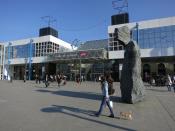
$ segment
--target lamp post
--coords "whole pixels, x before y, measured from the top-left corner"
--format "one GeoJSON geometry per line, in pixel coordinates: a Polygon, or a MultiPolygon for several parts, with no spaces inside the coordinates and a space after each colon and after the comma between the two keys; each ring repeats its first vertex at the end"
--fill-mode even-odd
{"type": "Polygon", "coordinates": [[[134,39],[136,37],[136,42],[139,43],[139,23],[135,23],[137,24],[132,28],[131,29],[132,33],[131,37],[132,35],[132,39],[134,39]],[[133,35],[133,31],[136,31],[136,36],[135,35],[134,33],[133,35]]]}
{"type": "Polygon", "coordinates": [[[9,77],[11,81],[12,77],[11,79],[10,66],[11,60],[10,62],[11,56],[11,47],[9,47],[13,44],[10,42],[9,41],[8,48],[8,67],[7,80],[9,77]]]}
{"type": "Polygon", "coordinates": [[[139,43],[139,24],[137,22],[136,24],[137,36],[137,43],[139,43]]]}
{"type": "Polygon", "coordinates": [[[29,45],[29,80],[31,80],[32,71],[31,66],[32,68],[32,61],[33,49],[32,50],[33,46],[33,39],[31,39],[29,45]]]}
{"type": "Polygon", "coordinates": [[[26,76],[27,64],[27,58],[24,59],[25,64],[24,75],[24,79],[23,77],[25,83],[26,81],[26,76]]]}
{"type": "Polygon", "coordinates": [[[81,55],[80,57],[80,84],[82,82],[82,78],[81,69],[81,55]]]}

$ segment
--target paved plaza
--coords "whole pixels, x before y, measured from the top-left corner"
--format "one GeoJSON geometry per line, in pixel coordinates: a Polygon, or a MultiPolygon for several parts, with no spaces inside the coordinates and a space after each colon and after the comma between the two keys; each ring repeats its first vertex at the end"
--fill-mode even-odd
{"type": "Polygon", "coordinates": [[[99,108],[101,100],[101,94],[100,83],[94,82],[85,82],[78,86],[75,82],[68,82],[66,86],[61,86],[61,88],[58,88],[56,83],[51,83],[48,89],[44,87],[46,86],[42,83],[36,85],[34,81],[28,81],[24,84],[23,81],[13,81],[13,83],[6,81],[0,81],[0,131],[90,131],[88,130],[95,131],[175,131],[175,93],[171,92],[168,92],[166,87],[146,87],[146,95],[144,101],[136,104],[125,104],[120,102],[120,94],[119,83],[113,83],[116,90],[116,94],[112,98],[114,102],[114,106],[115,118],[106,117],[110,114],[107,108],[104,109],[102,116],[96,117],[93,115],[99,108]],[[133,111],[133,120],[127,120],[119,119],[119,115],[121,111],[133,111]]]}

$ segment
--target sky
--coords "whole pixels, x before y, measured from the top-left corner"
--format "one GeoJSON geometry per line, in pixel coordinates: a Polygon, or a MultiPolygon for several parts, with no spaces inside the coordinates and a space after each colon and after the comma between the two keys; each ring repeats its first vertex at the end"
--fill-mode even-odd
{"type": "MultiPolygon", "coordinates": [[[[59,38],[67,42],[72,43],[76,38],[79,41],[83,42],[91,40],[95,40],[108,38],[108,34],[107,31],[108,27],[111,23],[111,16],[118,13],[118,10],[112,8],[122,5],[122,2],[112,2],[118,0],[0,0],[0,42],[4,42],[28,38],[37,37],[39,36],[39,30],[40,28],[48,26],[48,17],[44,17],[49,15],[52,21],[51,26],[58,30],[59,38]]],[[[138,21],[154,19],[175,16],[175,0],[128,0],[128,9],[124,8],[123,10],[129,12],[129,16],[130,22],[134,22],[138,21]]]]}

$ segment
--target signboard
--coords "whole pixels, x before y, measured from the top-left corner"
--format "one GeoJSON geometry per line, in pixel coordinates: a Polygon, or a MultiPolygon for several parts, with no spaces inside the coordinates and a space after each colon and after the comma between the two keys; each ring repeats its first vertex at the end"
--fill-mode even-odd
{"type": "Polygon", "coordinates": [[[48,55],[48,59],[51,60],[67,60],[78,59],[82,58],[80,59],[107,59],[107,54],[104,49],[99,49],[97,50],[91,50],[81,51],[65,52],[50,54],[48,55]]]}
{"type": "Polygon", "coordinates": [[[80,51],[79,54],[80,57],[87,57],[88,56],[88,52],[84,51],[80,51]]]}

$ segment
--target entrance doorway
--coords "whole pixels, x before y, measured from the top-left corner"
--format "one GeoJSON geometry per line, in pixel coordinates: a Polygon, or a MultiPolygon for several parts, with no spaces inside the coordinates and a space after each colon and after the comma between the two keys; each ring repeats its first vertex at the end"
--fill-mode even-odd
{"type": "Polygon", "coordinates": [[[166,75],[166,69],[164,64],[163,63],[159,63],[161,64],[158,64],[158,75],[166,75]]]}
{"type": "Polygon", "coordinates": [[[151,73],[150,65],[148,64],[144,64],[143,67],[143,81],[148,82],[149,82],[150,78],[150,71],[151,73]]]}

